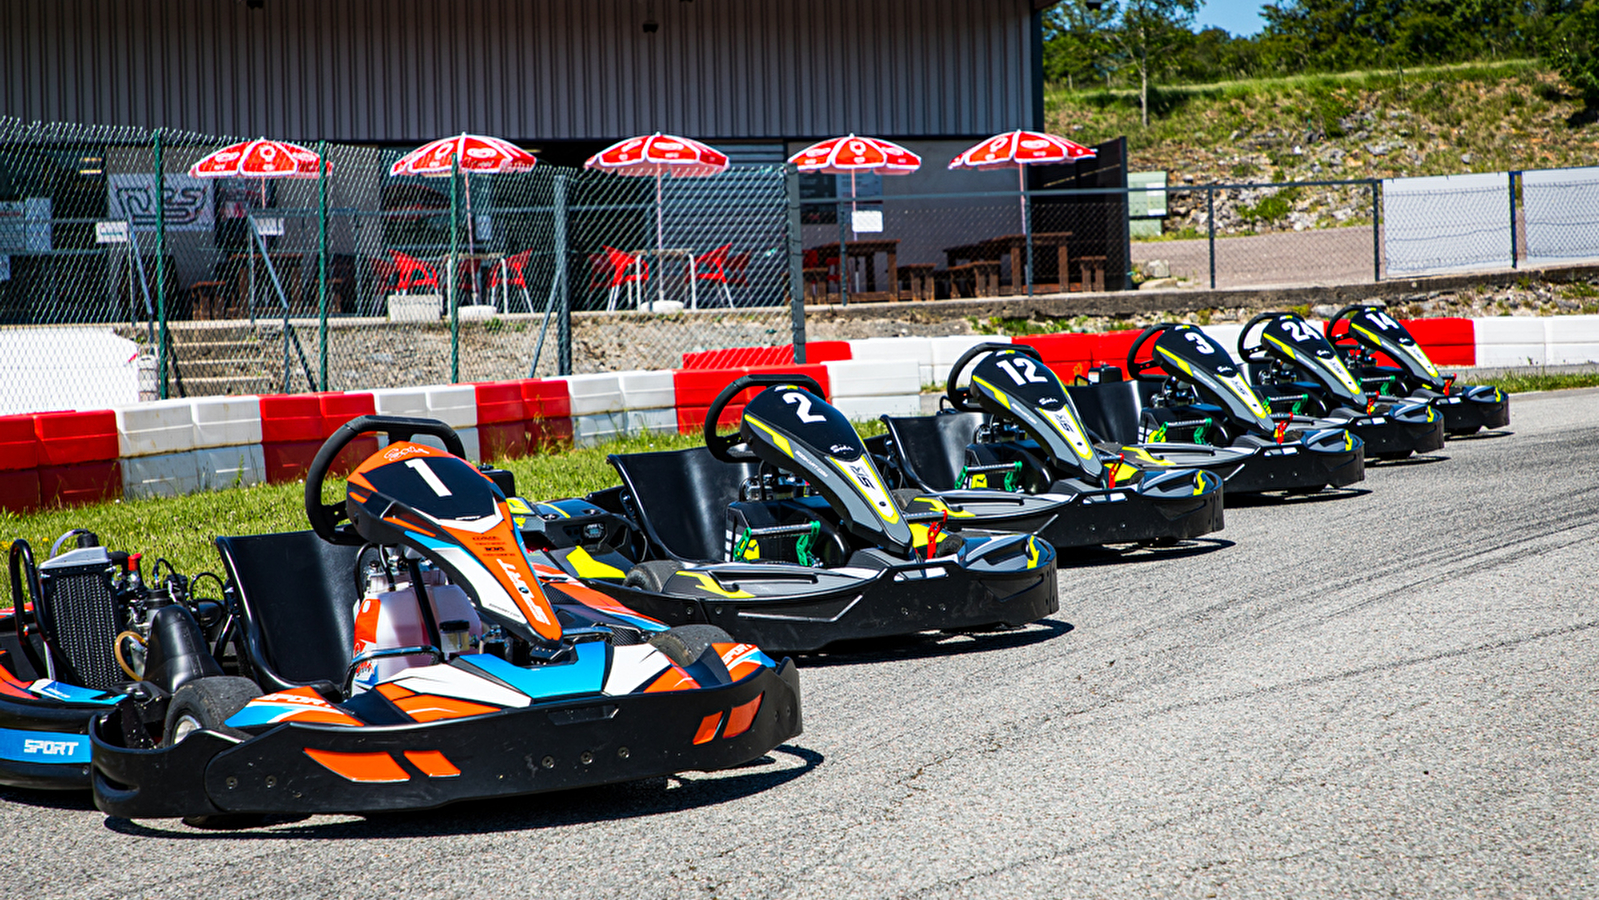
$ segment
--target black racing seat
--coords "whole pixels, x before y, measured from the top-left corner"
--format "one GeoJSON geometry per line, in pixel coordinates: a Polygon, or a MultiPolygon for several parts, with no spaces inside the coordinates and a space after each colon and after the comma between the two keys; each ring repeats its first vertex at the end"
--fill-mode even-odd
{"type": "Polygon", "coordinates": [[[216,538],[216,544],[239,602],[247,659],[263,689],[279,690],[323,682],[342,685],[352,656],[354,607],[360,596],[355,584],[358,547],[330,544],[308,531],[216,538]]]}
{"type": "Polygon", "coordinates": [[[947,491],[962,487],[959,483],[960,475],[966,464],[968,446],[973,443],[985,417],[980,413],[946,413],[933,416],[905,417],[882,416],[889,437],[898,449],[898,455],[904,474],[921,489],[927,491],[947,491]]]}
{"type": "Polygon", "coordinates": [[[638,519],[653,548],[683,562],[723,561],[726,538],[726,518],[729,505],[739,500],[740,486],[759,472],[759,462],[726,463],[715,459],[705,447],[682,450],[610,455],[607,459],[619,473],[638,519]]]}
{"type": "Polygon", "coordinates": [[[1152,396],[1158,391],[1160,385],[1146,381],[1115,381],[1071,386],[1067,390],[1084,426],[1095,439],[1106,440],[1123,444],[1139,443],[1140,415],[1152,396]]]}

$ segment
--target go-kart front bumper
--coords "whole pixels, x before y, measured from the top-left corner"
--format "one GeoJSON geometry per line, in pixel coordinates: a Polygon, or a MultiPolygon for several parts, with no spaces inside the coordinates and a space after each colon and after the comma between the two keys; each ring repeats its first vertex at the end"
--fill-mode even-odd
{"type": "MultiPolygon", "coordinates": [[[[1424,420],[1419,417],[1387,414],[1380,414],[1353,419],[1344,426],[1361,439],[1365,446],[1365,458],[1370,459],[1387,459],[1402,458],[1415,453],[1427,453],[1441,449],[1445,442],[1446,416],[1431,409],[1431,417],[1424,420]]],[[[1428,410],[1427,406],[1419,406],[1423,410],[1428,410]]]]}
{"type": "Polygon", "coordinates": [[[1468,435],[1484,429],[1494,429],[1506,427],[1509,423],[1509,396],[1499,389],[1488,386],[1463,386],[1447,396],[1435,395],[1429,398],[1434,408],[1442,413],[1445,431],[1451,435],[1468,435]]]}
{"type": "Polygon", "coordinates": [[[93,718],[108,709],[107,705],[81,705],[0,696],[0,785],[39,790],[83,790],[89,787],[90,746],[87,734],[93,718]]]}
{"type": "Polygon", "coordinates": [[[1279,491],[1297,492],[1314,491],[1329,487],[1341,487],[1364,479],[1364,446],[1356,436],[1350,435],[1352,441],[1339,443],[1337,450],[1294,442],[1280,445],[1265,443],[1259,446],[1217,448],[1185,444],[1145,444],[1149,452],[1183,467],[1206,469],[1221,477],[1228,496],[1279,491]]]}
{"type": "Polygon", "coordinates": [[[353,728],[290,723],[241,742],[212,731],[196,731],[171,748],[140,749],[123,746],[120,708],[95,720],[91,731],[94,802],[106,814],[128,818],[181,817],[238,813],[299,814],[423,810],[465,800],[523,795],[660,776],[682,771],[722,769],[750,762],[802,731],[801,698],[795,665],[786,659],[775,669],[767,667],[737,683],[705,689],[563,700],[479,716],[428,723],[353,728]]]}
{"type": "MultiPolygon", "coordinates": [[[[1035,495],[1030,499],[1057,498],[1043,509],[1019,508],[1011,500],[1021,497],[994,491],[949,491],[933,496],[970,516],[949,516],[945,526],[953,530],[969,528],[1034,534],[1057,549],[1079,548],[1117,543],[1194,538],[1223,528],[1223,495],[1212,478],[1208,488],[1181,496],[1143,491],[1138,485],[1061,494],[1035,495]]],[[[919,508],[913,499],[906,508],[913,512],[919,508]]]]}

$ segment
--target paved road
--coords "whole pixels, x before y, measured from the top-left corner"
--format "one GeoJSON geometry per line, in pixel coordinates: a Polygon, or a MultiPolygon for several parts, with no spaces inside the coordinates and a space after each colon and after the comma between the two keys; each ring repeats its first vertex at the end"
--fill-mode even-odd
{"type": "Polygon", "coordinates": [[[1063,609],[1055,621],[1015,634],[880,647],[871,654],[811,661],[803,672],[808,732],[760,766],[738,771],[368,820],[322,817],[241,835],[199,832],[175,823],[107,820],[83,804],[9,793],[0,808],[0,881],[17,897],[531,896],[536,897],[890,897],[1599,896],[1599,561],[1599,392],[1518,396],[1512,436],[1449,443],[1446,460],[1375,469],[1356,496],[1229,509],[1225,539],[1165,559],[1146,553],[1063,571],[1063,609]]]}
{"type": "MultiPolygon", "coordinates": [[[[1259,287],[1291,285],[1353,285],[1373,280],[1373,242],[1370,226],[1273,233],[1263,235],[1219,237],[1215,243],[1217,288],[1259,287]]],[[[1165,260],[1174,276],[1192,279],[1201,287],[1209,287],[1210,267],[1210,245],[1207,239],[1131,243],[1132,261],[1165,260]]]]}

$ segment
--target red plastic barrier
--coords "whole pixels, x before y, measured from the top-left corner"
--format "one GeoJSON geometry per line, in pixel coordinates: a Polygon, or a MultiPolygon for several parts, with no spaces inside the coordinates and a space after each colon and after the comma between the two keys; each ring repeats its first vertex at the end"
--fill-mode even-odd
{"type": "MultiPolygon", "coordinates": [[[[264,442],[262,446],[265,466],[265,479],[270,484],[283,484],[295,482],[303,478],[324,441],[318,439],[304,441],[264,442]]],[[[374,453],[376,448],[374,439],[372,445],[374,453]]],[[[352,449],[357,445],[358,441],[351,444],[352,449]]]]}
{"type": "Polygon", "coordinates": [[[571,417],[570,391],[567,382],[562,379],[530,379],[518,382],[524,403],[524,414],[526,419],[557,419],[571,417]]]}
{"type": "Polygon", "coordinates": [[[1126,357],[1141,330],[1126,330],[1128,331],[1106,332],[1095,335],[1096,345],[1091,362],[1092,366],[1107,365],[1115,365],[1125,370],[1127,364],[1126,357]]]}
{"type": "Polygon", "coordinates": [[[1402,320],[1405,326],[1435,364],[1451,366],[1474,366],[1476,345],[1474,324],[1470,319],[1450,317],[1424,319],[1402,320]]]}
{"type": "MultiPolygon", "coordinates": [[[[729,369],[757,366],[784,365],[794,363],[793,345],[772,346],[723,349],[684,354],[682,368],[686,370],[729,369]]],[[[816,341],[805,344],[807,364],[852,359],[852,349],[848,341],[816,341]]]]}
{"type": "Polygon", "coordinates": [[[39,462],[39,447],[33,415],[0,416],[0,471],[7,472],[30,470],[36,469],[39,462]]]}
{"type": "MultiPolygon", "coordinates": [[[[752,366],[746,369],[747,374],[763,373],[799,374],[807,375],[816,380],[822,389],[824,400],[831,397],[831,389],[829,377],[826,366],[820,363],[809,363],[801,365],[790,363],[786,365],[762,366],[752,366]]],[[[754,394],[747,394],[746,399],[754,394]]]]}
{"type": "Polygon", "coordinates": [[[41,466],[38,470],[40,497],[42,504],[68,506],[111,501],[121,496],[122,480],[119,459],[63,465],[41,466]]]}
{"type": "Polygon", "coordinates": [[[746,372],[741,368],[681,370],[674,372],[675,405],[681,410],[685,408],[699,408],[703,418],[703,412],[724,388],[746,372]]]}
{"type": "Polygon", "coordinates": [[[118,459],[119,445],[115,413],[109,410],[38,413],[32,416],[34,433],[37,443],[37,461],[39,465],[61,466],[103,462],[118,459]]]}
{"type": "Polygon", "coordinates": [[[36,468],[0,471],[0,509],[21,513],[35,510],[41,507],[42,502],[40,475],[36,468]]]}
{"type": "MultiPolygon", "coordinates": [[[[704,422],[709,409],[708,403],[706,406],[692,407],[679,406],[676,410],[679,430],[681,434],[702,434],[704,422]]],[[[744,404],[729,404],[718,419],[719,428],[725,431],[731,430],[739,425],[744,411],[744,404]]]]}
{"type": "Polygon", "coordinates": [[[327,436],[319,393],[291,395],[267,395],[259,397],[262,425],[262,444],[273,444],[312,441],[320,442],[327,436]]]}
{"type": "MultiPolygon", "coordinates": [[[[311,395],[317,397],[321,413],[324,438],[331,435],[341,426],[357,416],[375,414],[375,401],[370,393],[323,392],[311,395]]],[[[341,451],[329,468],[329,474],[341,477],[346,476],[380,448],[376,436],[362,436],[353,441],[341,451]]]]}
{"type": "Polygon", "coordinates": [[[536,419],[527,421],[527,442],[530,453],[539,453],[559,449],[569,448],[573,444],[575,431],[573,421],[569,416],[560,418],[536,419]]]}
{"type": "Polygon", "coordinates": [[[1064,334],[1031,335],[1015,338],[1014,343],[1035,347],[1047,366],[1067,384],[1086,372],[1094,363],[1094,356],[1099,343],[1097,334],[1068,333],[1064,334]]]}
{"type": "Polygon", "coordinates": [[[478,425],[512,422],[521,422],[528,418],[524,401],[522,382],[517,381],[474,383],[478,415],[478,425]]]}

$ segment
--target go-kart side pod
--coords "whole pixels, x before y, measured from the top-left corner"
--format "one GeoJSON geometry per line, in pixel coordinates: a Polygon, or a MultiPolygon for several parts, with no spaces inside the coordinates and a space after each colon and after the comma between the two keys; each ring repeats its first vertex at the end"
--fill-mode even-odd
{"type": "Polygon", "coordinates": [[[1266,395],[1273,408],[1294,407],[1301,397],[1313,396],[1327,409],[1324,416],[1355,433],[1364,442],[1366,458],[1396,459],[1441,449],[1445,440],[1443,416],[1426,403],[1370,396],[1318,328],[1292,313],[1260,313],[1245,325],[1238,337],[1238,357],[1266,376],[1256,379],[1257,390],[1266,395]]]}
{"type": "MultiPolygon", "coordinates": [[[[762,666],[754,675],[725,686],[690,690],[538,701],[492,713],[426,722],[339,725],[291,722],[246,739],[212,730],[197,730],[169,748],[139,749],[125,746],[121,708],[96,719],[91,730],[95,804],[108,815],[137,819],[235,814],[363,813],[427,809],[465,800],[514,796],[655,777],[688,770],[716,770],[745,763],[801,732],[800,696],[795,665],[786,659],[778,668],[762,666]]],[[[312,694],[279,693],[285,704],[318,705],[312,694]]],[[[463,663],[449,668],[458,673],[472,664],[463,663]]]]}
{"type": "Polygon", "coordinates": [[[1393,360],[1399,368],[1372,365],[1362,366],[1361,377],[1368,386],[1380,390],[1394,383],[1414,399],[1425,399],[1443,414],[1446,433],[1459,435],[1470,434],[1485,428],[1501,428],[1509,425],[1509,398],[1500,389],[1490,386],[1455,385],[1453,376],[1442,375],[1406,328],[1381,308],[1367,305],[1350,305],[1340,310],[1328,323],[1327,337],[1336,347],[1362,350],[1367,358],[1379,352],[1393,360]]]}

